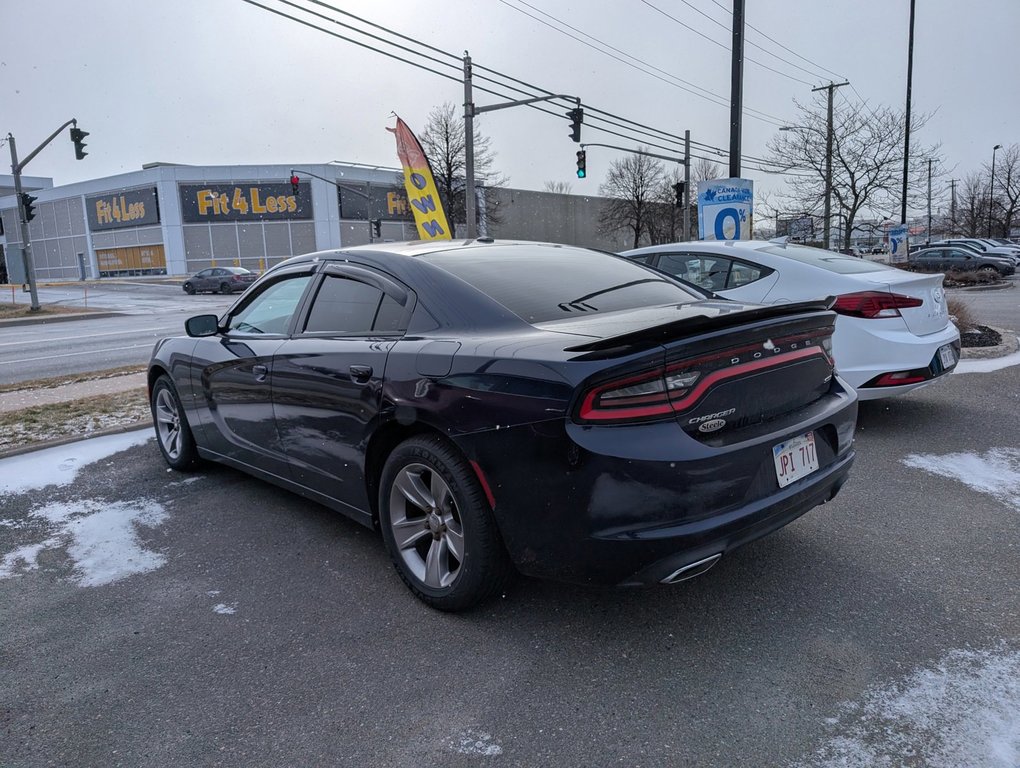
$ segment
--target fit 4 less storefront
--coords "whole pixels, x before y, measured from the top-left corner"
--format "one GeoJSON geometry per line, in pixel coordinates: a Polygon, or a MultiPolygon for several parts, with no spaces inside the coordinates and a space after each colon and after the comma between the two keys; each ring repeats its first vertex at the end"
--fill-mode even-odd
{"type": "MultiPolygon", "coordinates": [[[[155,275],[186,276],[208,267],[237,266],[260,272],[292,255],[371,242],[407,240],[416,237],[399,170],[335,164],[292,166],[189,166],[158,164],[133,173],[38,190],[34,218],[29,224],[34,270],[39,281],[155,275]]],[[[16,200],[10,196],[0,198],[0,219],[7,253],[20,253],[16,200]]]]}

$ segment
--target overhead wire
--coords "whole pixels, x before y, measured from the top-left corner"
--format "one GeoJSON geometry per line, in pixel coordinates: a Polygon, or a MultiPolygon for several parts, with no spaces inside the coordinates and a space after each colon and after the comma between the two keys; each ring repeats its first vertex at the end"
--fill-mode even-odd
{"type": "MultiPolygon", "coordinates": [[[[729,107],[728,102],[710,91],[689,81],[675,75],[587,33],[560,19],[530,4],[524,0],[516,1],[583,36],[642,65],[638,66],[573,35],[535,16],[505,0],[498,0],[504,5],[592,49],[639,71],[719,106],[729,107]],[[660,73],[671,79],[665,80],[656,73],[660,73]],[[671,80],[677,81],[689,87],[678,85],[671,80]],[[646,67],[654,71],[650,72],[641,67],[646,67]]],[[[742,109],[747,116],[781,125],[782,119],[759,110],[746,106],[742,109]]]]}
{"type": "MultiPolygon", "coordinates": [[[[771,51],[759,44],[745,37],[745,44],[756,48],[766,54],[813,77],[823,80],[828,78],[818,76],[818,72],[810,70],[771,51]]],[[[679,0],[684,4],[713,23],[719,26],[726,31],[730,32],[731,28],[703,11],[688,0],[679,0]]]]}
{"type": "MultiPolygon", "coordinates": [[[[745,21],[745,25],[779,47],[815,67],[819,70],[823,71],[839,79],[847,80],[846,77],[827,68],[808,58],[803,56],[767,34],[757,27],[745,21]]],[[[717,0],[710,0],[717,6],[732,16],[732,11],[717,0]]]]}
{"type": "MultiPolygon", "coordinates": [[[[601,113],[607,117],[593,116],[596,120],[628,132],[623,133],[598,125],[587,124],[590,129],[649,147],[679,154],[680,137],[597,108],[585,105],[590,112],[601,113]],[[657,141],[647,141],[634,135],[639,134],[657,141]],[[638,127],[634,128],[607,118],[612,118],[638,127]],[[659,142],[666,142],[675,145],[670,147],[659,142]]],[[[248,4],[307,27],[415,67],[448,80],[460,83],[462,79],[447,72],[441,71],[331,30],[266,5],[256,0],[241,0],[248,4]]],[[[456,64],[444,61],[344,23],[287,0],[277,0],[277,2],[328,22],[334,23],[384,44],[433,62],[459,71],[460,67],[456,64]]],[[[488,68],[478,68],[531,88],[530,92],[507,84],[486,76],[478,77],[498,87],[512,90],[533,98],[536,91],[553,96],[551,92],[488,68]]],[[[513,96],[476,83],[475,89],[497,97],[513,100],[513,96]]],[[[563,115],[536,104],[528,104],[530,108],[561,119],[563,115]]],[[[459,57],[432,46],[423,45],[428,49],[459,62],[459,57]]],[[[790,173],[749,164],[748,169],[768,173],[790,173]]],[[[691,158],[713,162],[720,162],[715,158],[691,152],[691,158]]],[[[697,142],[709,151],[725,154],[720,148],[697,142]]],[[[318,0],[307,0],[319,6],[334,9],[329,4],[318,0]]],[[[368,22],[373,28],[388,32],[392,31],[380,25],[368,22]]],[[[774,163],[763,158],[748,158],[757,163],[774,163]]],[[[406,36],[394,32],[399,39],[410,39],[406,36]]],[[[362,20],[347,12],[342,12],[346,15],[362,20]]]]}
{"type": "MultiPolygon", "coordinates": [[[[731,51],[730,47],[712,38],[683,21],[656,6],[648,0],[639,0],[644,4],[662,15],[726,51],[731,51]]],[[[811,87],[816,84],[804,80],[777,69],[746,55],[743,58],[747,61],[754,63],[763,68],[784,77],[811,87]]]]}

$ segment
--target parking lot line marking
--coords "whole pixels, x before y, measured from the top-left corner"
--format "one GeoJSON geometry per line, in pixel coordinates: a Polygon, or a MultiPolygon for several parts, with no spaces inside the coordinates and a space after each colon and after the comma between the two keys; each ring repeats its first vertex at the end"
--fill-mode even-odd
{"type": "Polygon", "coordinates": [[[62,358],[74,356],[98,354],[104,352],[141,348],[148,348],[152,346],[152,342],[144,344],[119,347],[97,349],[78,352],[68,353],[16,360],[8,361],[0,365],[10,365],[29,362],[62,358]]]}
{"type": "Polygon", "coordinates": [[[135,335],[139,333],[144,333],[152,331],[162,331],[166,329],[162,327],[156,327],[154,328],[132,329],[120,331],[114,331],[94,334],[53,337],[48,336],[43,339],[39,338],[35,339],[11,342],[4,342],[0,343],[0,347],[4,347],[22,345],[36,345],[43,341],[51,342],[66,341],[76,341],[81,339],[94,338],[116,335],[135,335]]]}

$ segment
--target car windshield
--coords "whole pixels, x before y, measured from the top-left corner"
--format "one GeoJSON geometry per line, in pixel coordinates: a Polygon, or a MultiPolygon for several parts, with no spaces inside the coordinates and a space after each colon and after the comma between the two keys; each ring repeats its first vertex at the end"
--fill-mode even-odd
{"type": "Polygon", "coordinates": [[[648,269],[624,259],[593,251],[568,248],[530,248],[518,246],[485,248],[483,252],[445,251],[422,257],[475,287],[529,323],[539,323],[584,314],[589,315],[655,305],[691,303],[705,298],[648,269]]]}
{"type": "Polygon", "coordinates": [[[849,274],[875,272],[888,270],[892,268],[882,264],[844,255],[821,249],[795,245],[789,245],[781,246],[777,245],[760,248],[761,252],[783,257],[841,274],[849,274]]]}

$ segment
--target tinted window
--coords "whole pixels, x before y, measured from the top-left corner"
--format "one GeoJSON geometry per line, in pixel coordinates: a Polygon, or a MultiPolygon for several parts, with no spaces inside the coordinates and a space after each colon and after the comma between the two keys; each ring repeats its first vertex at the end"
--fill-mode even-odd
{"type": "Polygon", "coordinates": [[[305,332],[367,333],[373,331],[399,331],[404,312],[403,307],[376,287],[352,279],[327,275],[315,297],[305,328],[305,332]]]}
{"type": "Polygon", "coordinates": [[[734,262],[731,268],[729,277],[726,286],[727,289],[740,287],[756,281],[773,273],[774,270],[756,265],[751,265],[740,262],[734,262]]]}
{"type": "Polygon", "coordinates": [[[629,260],[593,251],[570,248],[530,248],[526,246],[497,246],[489,248],[442,252],[420,257],[451,273],[486,294],[531,324],[574,317],[581,313],[593,314],[655,305],[689,303],[703,298],[629,260]]]}
{"type": "Polygon", "coordinates": [[[787,258],[840,274],[847,274],[885,271],[894,268],[888,266],[844,255],[821,249],[794,245],[770,246],[758,249],[763,252],[787,258]]]}
{"type": "Polygon", "coordinates": [[[287,332],[292,317],[311,276],[306,274],[283,279],[269,285],[230,318],[228,326],[230,330],[239,333],[262,334],[282,334],[287,332]]]}

